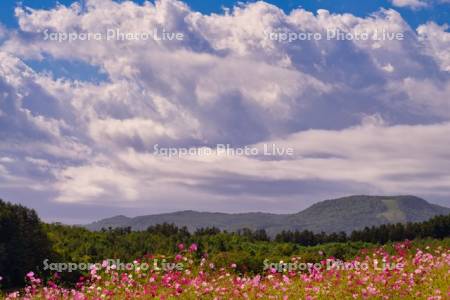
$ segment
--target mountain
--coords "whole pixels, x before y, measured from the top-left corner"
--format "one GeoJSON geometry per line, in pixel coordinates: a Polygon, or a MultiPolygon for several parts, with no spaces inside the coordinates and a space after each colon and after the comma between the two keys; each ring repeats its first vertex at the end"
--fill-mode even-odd
{"type": "Polygon", "coordinates": [[[178,212],[144,216],[140,216],[133,218],[128,218],[124,216],[118,216],[101,220],[85,226],[87,228],[91,230],[98,230],[111,227],[113,228],[130,226],[134,230],[144,230],[152,225],[167,223],[172,223],[178,226],[186,226],[190,231],[194,231],[199,228],[212,227],[216,227],[224,230],[233,231],[244,228],[258,229],[259,228],[267,228],[279,224],[285,218],[291,215],[281,215],[265,213],[252,213],[232,214],[188,211],[180,211],[178,212]]]}
{"type": "Polygon", "coordinates": [[[313,205],[305,210],[296,214],[290,216],[289,223],[293,228],[300,229],[306,228],[315,232],[324,231],[328,233],[332,232],[343,231],[350,232],[357,229],[361,229],[367,226],[376,226],[388,223],[396,223],[419,222],[425,221],[437,215],[446,215],[450,213],[450,208],[444,207],[430,203],[420,198],[413,196],[396,196],[392,197],[380,196],[352,196],[333,200],[323,201],[313,205]]]}
{"type": "Polygon", "coordinates": [[[389,223],[423,222],[437,215],[445,215],[450,214],[450,208],[435,205],[415,196],[367,196],[361,195],[323,201],[315,204],[299,213],[291,214],[247,213],[234,214],[188,211],[183,211],[172,213],[142,216],[131,218],[124,216],[118,216],[102,220],[84,226],[91,230],[100,230],[104,228],[130,227],[134,230],[144,230],[150,226],[163,223],[172,223],[178,226],[185,226],[191,231],[201,228],[210,227],[216,227],[222,230],[233,231],[244,228],[257,229],[265,229],[269,235],[273,235],[283,230],[310,230],[317,232],[323,231],[329,233],[343,231],[349,232],[369,226],[374,226],[389,223]]]}

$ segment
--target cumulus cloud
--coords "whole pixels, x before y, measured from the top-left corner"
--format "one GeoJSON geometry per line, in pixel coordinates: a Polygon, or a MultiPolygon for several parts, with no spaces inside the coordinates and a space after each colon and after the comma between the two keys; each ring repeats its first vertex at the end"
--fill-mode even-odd
{"type": "Polygon", "coordinates": [[[117,206],[150,205],[156,209],[204,208],[213,203],[215,208],[255,210],[274,209],[278,204],[293,207],[301,201],[355,193],[413,193],[437,198],[448,193],[448,146],[444,137],[448,136],[450,111],[449,39],[445,27],[430,22],[413,31],[396,10],[383,10],[364,18],[320,10],[315,14],[299,8],[287,14],[275,6],[262,2],[239,6],[222,14],[205,15],[194,11],[181,1],[165,0],[139,5],[132,2],[119,3],[108,0],[89,0],[85,7],[60,5],[48,10],[35,10],[19,7],[16,12],[20,29],[10,32],[0,46],[0,151],[0,174],[6,183],[26,182],[43,188],[60,203],[110,203],[117,206]],[[152,153],[156,144],[162,147],[213,147],[217,144],[229,144],[233,147],[263,147],[264,143],[295,148],[296,157],[192,156],[177,159],[160,157],[152,153]],[[184,39],[110,40],[57,41],[45,39],[45,33],[105,33],[110,29],[131,32],[181,33],[184,39]],[[330,31],[354,36],[378,34],[382,39],[330,39],[283,41],[270,38],[270,33],[318,33],[325,38],[330,31]],[[91,67],[105,76],[95,82],[85,74],[76,79],[52,71],[68,62],[91,67]],[[35,62],[47,66],[47,71],[34,68],[35,62]],[[404,35],[403,39],[392,38],[399,33],[404,35]],[[276,193],[265,192],[270,185],[276,193]]]}
{"type": "Polygon", "coordinates": [[[428,50],[431,56],[434,57],[444,71],[450,72],[450,51],[448,51],[450,48],[450,33],[445,30],[449,30],[449,26],[447,25],[440,26],[433,22],[419,26],[417,30],[420,39],[427,42],[428,50]]]}

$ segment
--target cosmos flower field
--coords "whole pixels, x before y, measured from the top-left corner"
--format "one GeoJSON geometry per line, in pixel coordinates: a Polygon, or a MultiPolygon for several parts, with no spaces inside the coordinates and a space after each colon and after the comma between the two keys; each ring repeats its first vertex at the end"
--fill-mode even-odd
{"type": "MultiPolygon", "coordinates": [[[[198,249],[196,245],[178,245],[179,253],[173,257],[157,257],[162,259],[183,265],[183,269],[166,270],[151,268],[144,271],[138,267],[130,271],[118,271],[117,266],[104,262],[93,268],[84,276],[80,277],[78,283],[73,288],[64,288],[58,284],[58,274],[54,275],[52,280],[43,281],[32,272],[26,275],[29,284],[25,289],[5,294],[5,299],[196,299],[365,299],[426,299],[431,300],[450,299],[450,250],[441,244],[419,248],[408,241],[404,242],[372,249],[363,249],[358,256],[351,260],[344,262],[325,256],[321,262],[307,264],[308,269],[299,271],[285,266],[299,266],[303,257],[292,257],[290,262],[274,262],[261,274],[243,274],[238,272],[238,266],[232,262],[228,268],[217,268],[205,254],[200,260],[193,258],[198,249]]],[[[137,266],[146,261],[151,265],[157,256],[147,256],[134,262],[137,266]]]]}

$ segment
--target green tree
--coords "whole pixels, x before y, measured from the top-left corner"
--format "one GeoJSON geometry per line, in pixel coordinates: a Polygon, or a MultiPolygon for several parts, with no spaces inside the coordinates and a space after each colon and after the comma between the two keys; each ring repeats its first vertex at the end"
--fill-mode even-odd
{"type": "Polygon", "coordinates": [[[4,202],[0,198],[0,274],[3,278],[2,285],[5,288],[21,286],[25,283],[25,275],[31,271],[37,272],[39,268],[43,266],[43,262],[46,258],[50,259],[53,257],[51,249],[51,244],[35,211],[22,206],[4,202]]]}

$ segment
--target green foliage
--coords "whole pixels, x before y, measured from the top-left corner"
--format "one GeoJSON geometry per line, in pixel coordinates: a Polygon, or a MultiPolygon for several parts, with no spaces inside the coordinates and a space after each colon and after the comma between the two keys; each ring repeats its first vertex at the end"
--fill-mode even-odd
{"type": "Polygon", "coordinates": [[[436,216],[427,221],[419,223],[411,223],[383,224],[379,226],[366,227],[363,230],[355,231],[349,236],[344,232],[328,234],[322,233],[316,234],[311,231],[283,231],[275,237],[275,241],[279,242],[298,243],[307,246],[312,246],[325,243],[337,242],[358,241],[373,243],[384,244],[390,242],[416,239],[421,238],[432,238],[441,239],[450,235],[450,215],[445,216],[436,216]]]}
{"type": "MultiPolygon", "coordinates": [[[[244,228],[235,232],[226,232],[213,227],[199,229],[192,233],[185,227],[180,228],[172,224],[163,223],[151,226],[141,231],[132,231],[130,227],[120,228],[109,228],[98,231],[91,231],[81,227],[58,224],[41,224],[35,212],[24,207],[10,204],[0,201],[0,276],[4,276],[3,287],[9,287],[23,284],[25,274],[30,271],[39,271],[39,266],[43,266],[44,259],[49,258],[49,262],[82,263],[94,263],[109,259],[119,259],[123,262],[130,262],[148,255],[160,255],[175,256],[179,251],[177,244],[183,244],[186,248],[195,243],[199,248],[192,256],[199,261],[206,256],[217,268],[228,267],[232,264],[236,264],[236,273],[261,273],[264,266],[264,260],[275,262],[282,260],[286,261],[292,257],[300,257],[303,262],[315,263],[331,256],[345,260],[353,259],[361,249],[366,249],[394,241],[430,238],[439,239],[450,237],[450,215],[435,217],[426,222],[401,224],[383,225],[364,229],[348,235],[344,232],[328,234],[309,231],[283,231],[271,240],[265,230],[260,229],[254,230],[244,228]]],[[[76,282],[81,273],[61,273],[64,282],[76,282]]]]}
{"type": "Polygon", "coordinates": [[[38,267],[42,265],[43,260],[52,258],[51,247],[50,242],[35,211],[19,205],[14,205],[0,200],[0,274],[3,278],[1,283],[3,288],[15,287],[24,284],[24,278],[27,273],[31,271],[37,271],[38,267]]]}
{"type": "Polygon", "coordinates": [[[327,255],[342,258],[352,257],[358,250],[371,244],[384,244],[388,242],[427,237],[438,238],[448,237],[450,233],[450,215],[435,217],[426,222],[418,223],[383,225],[353,232],[349,237],[344,232],[331,234],[320,233],[316,234],[310,231],[282,231],[272,242],[263,230],[253,231],[249,229],[239,230],[235,233],[222,232],[216,228],[206,228],[198,230],[192,235],[186,228],[179,228],[172,224],[163,224],[151,226],[146,231],[133,231],[129,228],[104,229],[97,232],[78,227],[55,224],[44,225],[49,237],[53,243],[53,249],[64,262],[96,262],[108,258],[130,261],[148,254],[159,254],[172,255],[178,252],[176,245],[181,243],[186,244],[196,243],[199,248],[199,257],[204,253],[217,258],[212,259],[219,265],[220,258],[231,258],[223,263],[229,263],[234,258],[245,261],[244,265],[248,270],[257,271],[256,263],[271,257],[289,257],[299,252],[306,253],[316,253],[314,257],[308,257],[313,260],[319,259],[316,254],[320,251],[327,255]]]}

